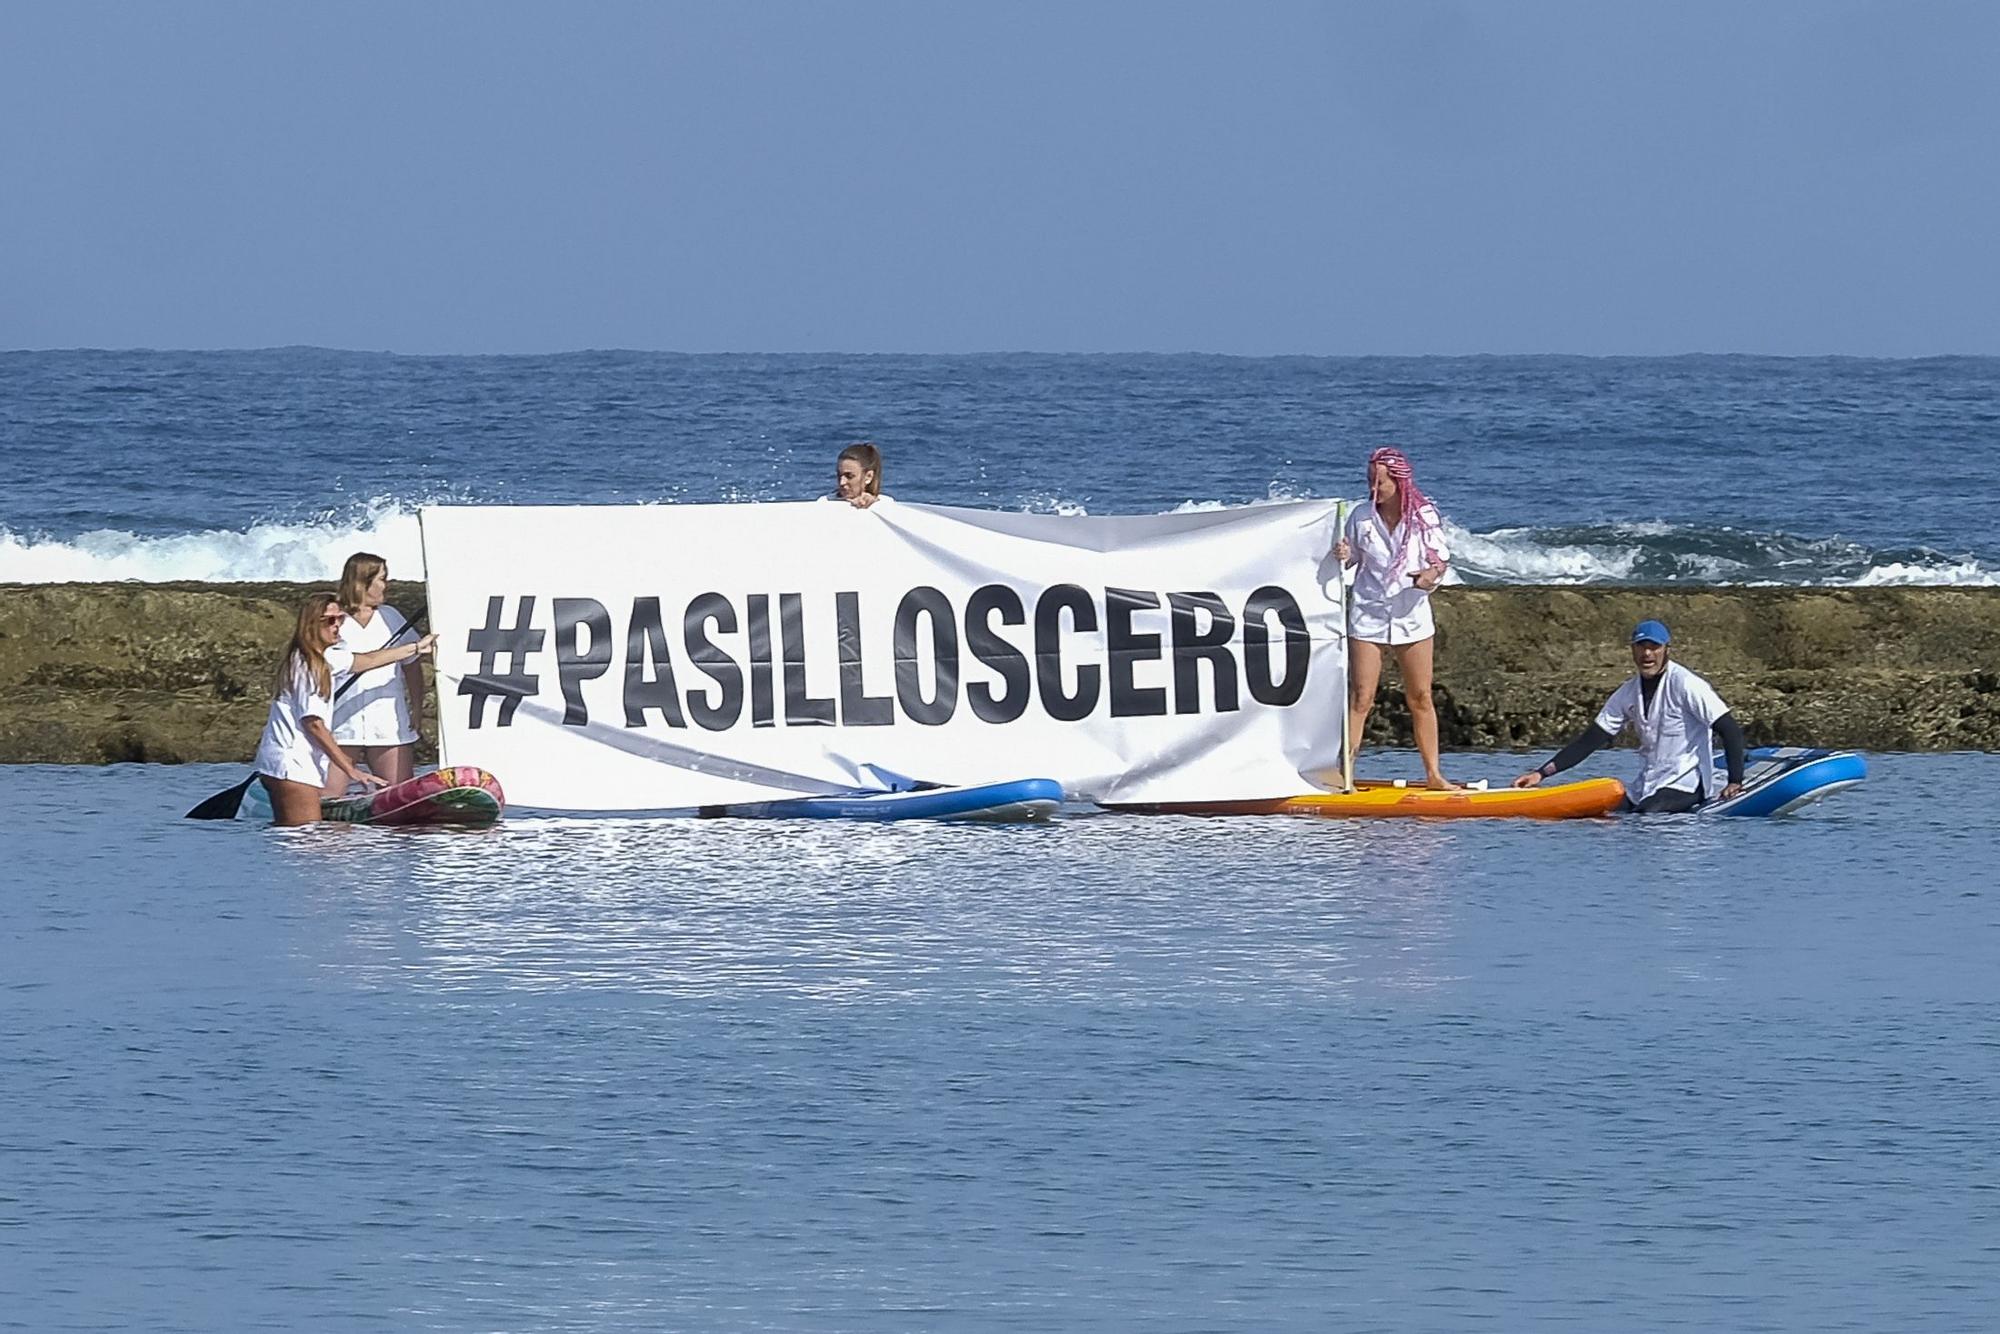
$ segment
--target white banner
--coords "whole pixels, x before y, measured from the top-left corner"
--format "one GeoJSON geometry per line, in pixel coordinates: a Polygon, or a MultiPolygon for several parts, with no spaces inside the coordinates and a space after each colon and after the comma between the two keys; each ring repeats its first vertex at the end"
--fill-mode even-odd
{"type": "Polygon", "coordinates": [[[1080,798],[1134,803],[1283,797],[1308,789],[1305,772],[1339,768],[1346,671],[1341,585],[1332,555],[1334,501],[1154,516],[1087,518],[990,512],[889,502],[861,511],[840,503],[607,507],[431,507],[421,513],[432,628],[436,629],[443,761],[493,771],[517,806],[573,810],[666,810],[885,786],[884,773],[951,785],[1053,777],[1080,798]]]}

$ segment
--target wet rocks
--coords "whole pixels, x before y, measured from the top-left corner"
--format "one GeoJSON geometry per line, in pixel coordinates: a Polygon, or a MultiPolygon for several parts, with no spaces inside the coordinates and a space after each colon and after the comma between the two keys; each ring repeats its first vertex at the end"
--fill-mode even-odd
{"type": "MultiPolygon", "coordinates": [[[[2000,749],[2000,590],[1951,588],[1809,589],[1453,588],[1439,592],[1435,695],[1444,743],[1451,748],[1543,748],[1557,745],[1589,721],[1610,691],[1631,671],[1627,638],[1635,621],[1656,616],[1673,628],[1677,657],[1710,679],[1736,710],[1753,742],[1903,750],[2000,749]]],[[[255,751],[281,650],[308,585],[68,584],[0,586],[0,761],[58,763],[247,761],[255,751]]],[[[1407,711],[1393,666],[1386,675],[1368,735],[1377,743],[1409,744],[1407,711]]],[[[423,609],[422,589],[412,585],[396,592],[398,607],[412,617],[423,609]]]]}

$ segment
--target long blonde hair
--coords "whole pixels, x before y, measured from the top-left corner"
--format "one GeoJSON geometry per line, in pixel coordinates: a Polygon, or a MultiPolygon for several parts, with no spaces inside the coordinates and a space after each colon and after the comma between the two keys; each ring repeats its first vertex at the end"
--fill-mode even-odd
{"type": "Polygon", "coordinates": [[[882,494],[883,465],[881,451],[871,442],[858,442],[843,449],[837,457],[836,463],[852,460],[858,463],[870,477],[865,489],[868,494],[878,496],[882,494]]]}
{"type": "Polygon", "coordinates": [[[320,592],[309,595],[300,607],[293,637],[282,660],[277,679],[276,696],[282,696],[289,687],[294,673],[302,667],[314,682],[321,697],[330,698],[332,693],[332,675],[319,638],[327,609],[338,605],[336,594],[320,592]]]}
{"type": "Polygon", "coordinates": [[[368,552],[357,552],[350,556],[345,563],[338,588],[337,600],[347,613],[356,614],[362,609],[367,588],[377,576],[386,570],[388,564],[384,558],[368,552]]]}

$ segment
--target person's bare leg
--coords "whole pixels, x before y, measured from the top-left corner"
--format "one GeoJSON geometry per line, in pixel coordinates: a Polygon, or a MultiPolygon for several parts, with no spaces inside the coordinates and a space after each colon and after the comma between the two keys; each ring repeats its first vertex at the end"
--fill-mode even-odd
{"type": "Polygon", "coordinates": [[[264,774],[258,776],[270,798],[274,814],[274,824],[280,826],[295,826],[317,823],[320,819],[321,790],[312,784],[276,779],[264,774]]]}
{"type": "Polygon", "coordinates": [[[408,745],[361,747],[360,758],[370,771],[393,785],[408,781],[413,775],[413,746],[408,745]]]}
{"type": "Polygon", "coordinates": [[[1457,785],[1446,779],[1441,772],[1439,756],[1439,728],[1431,693],[1433,680],[1433,640],[1426,639],[1415,643],[1397,646],[1395,650],[1411,717],[1414,739],[1425,769],[1427,786],[1436,790],[1459,790],[1457,785]]]}
{"type": "Polygon", "coordinates": [[[1348,724],[1351,753],[1358,756],[1362,748],[1364,729],[1377,693],[1382,666],[1382,646],[1357,639],[1350,639],[1348,724]]]}
{"type": "MultiPolygon", "coordinates": [[[[330,770],[326,783],[320,790],[321,796],[328,798],[338,798],[344,796],[348,788],[350,780],[337,766],[330,770]]],[[[358,756],[361,748],[351,749],[350,754],[358,756]]]]}

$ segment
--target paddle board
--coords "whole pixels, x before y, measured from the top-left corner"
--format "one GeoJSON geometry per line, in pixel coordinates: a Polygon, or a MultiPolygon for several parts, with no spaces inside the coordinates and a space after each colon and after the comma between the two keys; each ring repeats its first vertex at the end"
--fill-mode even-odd
{"type": "Polygon", "coordinates": [[[1063,801],[1063,787],[1054,780],[1039,778],[963,787],[932,787],[918,790],[795,798],[704,807],[698,813],[707,818],[817,819],[878,820],[925,819],[992,821],[1025,821],[1047,819],[1063,801]]]}
{"type": "MultiPolygon", "coordinates": [[[[1774,816],[1792,813],[1837,792],[1860,784],[1866,777],[1865,759],[1855,752],[1792,747],[1763,747],[1750,749],[1746,755],[1744,790],[1734,798],[1708,803],[1699,808],[1703,814],[1738,816],[1774,816]]],[[[1711,790],[1720,791],[1728,779],[1720,771],[1711,779],[1711,790]]]]}
{"type": "MultiPolygon", "coordinates": [[[[453,766],[422,774],[400,784],[322,800],[321,816],[324,821],[387,826],[484,825],[499,819],[506,802],[500,784],[489,772],[470,766],[453,766]]],[[[260,782],[252,782],[244,794],[237,818],[268,821],[273,817],[268,796],[260,782]]]]}
{"type": "Polygon", "coordinates": [[[1353,792],[1318,792],[1277,799],[1225,802],[1116,806],[1109,808],[1151,814],[1240,815],[1296,814],[1338,818],[1489,818],[1504,817],[1558,819],[1606,815],[1624,799],[1624,788],[1616,778],[1596,778],[1561,784],[1546,784],[1530,789],[1500,788],[1443,792],[1379,781],[1360,780],[1353,792]]]}

